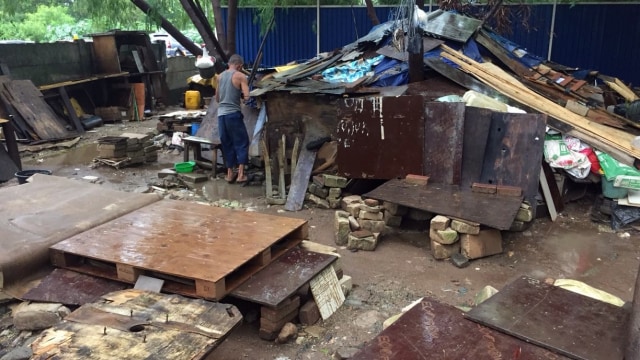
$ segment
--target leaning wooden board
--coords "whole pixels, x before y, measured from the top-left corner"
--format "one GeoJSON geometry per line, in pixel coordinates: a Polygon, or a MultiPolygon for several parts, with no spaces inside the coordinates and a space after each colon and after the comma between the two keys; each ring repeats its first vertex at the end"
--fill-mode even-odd
{"type": "Polygon", "coordinates": [[[43,359],[171,359],[182,360],[203,358],[219,345],[230,332],[241,323],[242,315],[238,309],[231,305],[211,302],[200,299],[189,299],[176,295],[168,295],[131,289],[111,293],[106,295],[99,301],[82,306],[66,317],[64,321],[45,331],[32,345],[34,358],[43,359]]]}
{"type": "Polygon", "coordinates": [[[305,220],[233,210],[179,201],[164,200],[145,207],[56,244],[49,249],[53,265],[81,272],[134,284],[140,274],[163,278],[165,282],[164,291],[216,300],[220,299],[262,268],[308,237],[308,225],[305,220]]]}

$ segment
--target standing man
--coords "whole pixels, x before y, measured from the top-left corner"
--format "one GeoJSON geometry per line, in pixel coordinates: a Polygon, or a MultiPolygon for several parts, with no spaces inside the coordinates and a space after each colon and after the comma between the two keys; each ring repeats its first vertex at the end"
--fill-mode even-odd
{"type": "Polygon", "coordinates": [[[244,172],[245,166],[248,162],[248,157],[249,137],[243,119],[243,115],[240,107],[241,99],[249,100],[249,89],[247,77],[241,71],[243,64],[243,59],[240,55],[234,54],[229,58],[228,65],[229,68],[220,74],[215,96],[218,103],[218,124],[222,149],[227,169],[227,173],[225,180],[230,183],[236,181],[239,183],[247,182],[247,178],[244,172]],[[238,169],[237,180],[234,176],[233,169],[237,165],[238,169]]]}

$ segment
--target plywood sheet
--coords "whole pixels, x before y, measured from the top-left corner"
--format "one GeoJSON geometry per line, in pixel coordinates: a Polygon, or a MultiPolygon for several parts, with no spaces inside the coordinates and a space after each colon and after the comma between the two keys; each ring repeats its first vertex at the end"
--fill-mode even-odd
{"type": "Polygon", "coordinates": [[[324,270],[313,278],[310,283],[310,288],[315,301],[318,307],[321,316],[323,320],[327,319],[345,302],[345,297],[336,274],[333,268],[329,267],[324,270]]]}
{"type": "Polygon", "coordinates": [[[484,162],[485,151],[490,128],[491,127],[492,111],[489,109],[474,107],[467,107],[465,113],[464,134],[462,164],[462,173],[461,188],[470,189],[474,182],[480,182],[480,178],[484,162]]]}
{"type": "Polygon", "coordinates": [[[16,110],[22,117],[26,123],[30,126],[40,139],[44,140],[51,139],[61,139],[76,135],[65,128],[65,123],[55,114],[51,108],[45,101],[41,93],[30,80],[13,80],[4,84],[8,99],[16,110]]]}
{"type": "Polygon", "coordinates": [[[403,180],[395,179],[389,181],[363,196],[383,200],[409,207],[428,211],[438,214],[455,217],[475,222],[502,230],[509,229],[522,202],[522,197],[501,196],[471,192],[469,189],[463,190],[458,186],[453,185],[431,184],[424,186],[409,184],[403,180]]]}
{"type": "Polygon", "coordinates": [[[220,299],[256,272],[309,236],[306,220],[239,211],[179,201],[162,200],[63,241],[51,247],[51,258],[54,265],[132,283],[142,274],[168,279],[163,290],[212,299],[220,299]],[[91,260],[96,260],[107,266],[107,270],[91,264],[91,260]]]}
{"type": "Polygon", "coordinates": [[[564,357],[489,328],[475,324],[471,321],[464,319],[460,310],[452,306],[441,303],[433,299],[423,299],[371,341],[350,359],[357,360],[398,359],[406,360],[459,359],[488,360],[501,359],[535,360],[533,359],[567,359],[564,357]]]}
{"type": "Polygon", "coordinates": [[[231,305],[206,301],[199,299],[189,299],[176,295],[170,295],[134,290],[125,290],[105,295],[100,301],[82,306],[66,317],[64,321],[45,331],[34,342],[32,347],[35,358],[78,359],[174,359],[179,360],[203,358],[220,344],[233,329],[241,323],[242,316],[238,309],[231,305]]]}
{"type": "Polygon", "coordinates": [[[336,256],[309,251],[298,248],[293,248],[285,254],[251,277],[231,293],[232,296],[263,305],[275,307],[291,296],[301,287],[310,281],[313,277],[336,261],[336,256]]]}
{"type": "Polygon", "coordinates": [[[0,268],[4,276],[4,282],[9,283],[18,280],[42,266],[49,263],[48,247],[62,240],[134,210],[159,200],[156,194],[138,194],[111,190],[98,185],[61,177],[36,174],[30,178],[31,182],[23,185],[0,188],[0,244],[0,268]]]}
{"type": "Polygon", "coordinates": [[[500,331],[575,359],[608,360],[623,358],[629,313],[626,309],[619,307],[557,287],[529,277],[523,276],[506,286],[496,294],[467,313],[466,316],[479,323],[496,329],[500,331]]]}

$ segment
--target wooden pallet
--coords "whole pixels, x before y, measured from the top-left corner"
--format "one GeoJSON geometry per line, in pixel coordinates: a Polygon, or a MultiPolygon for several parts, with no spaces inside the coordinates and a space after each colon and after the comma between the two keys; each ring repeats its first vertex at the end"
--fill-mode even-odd
{"type": "Polygon", "coordinates": [[[50,248],[50,257],[53,265],[85,273],[134,284],[140,274],[165,279],[164,291],[214,300],[219,300],[261,269],[308,237],[308,223],[303,220],[220,208],[178,201],[162,200],[56,244],[50,248]]]}

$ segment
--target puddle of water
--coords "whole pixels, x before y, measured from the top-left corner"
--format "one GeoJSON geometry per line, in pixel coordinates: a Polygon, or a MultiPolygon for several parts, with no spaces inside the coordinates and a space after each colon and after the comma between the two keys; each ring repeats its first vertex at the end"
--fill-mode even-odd
{"type": "Polygon", "coordinates": [[[222,199],[242,201],[250,201],[254,198],[264,196],[264,190],[262,186],[243,186],[239,184],[230,184],[222,179],[214,179],[216,180],[211,180],[203,184],[202,190],[206,195],[207,198],[213,201],[222,199]]]}
{"type": "MultiPolygon", "coordinates": [[[[98,156],[97,144],[93,143],[91,144],[86,144],[69,149],[59,154],[45,158],[43,162],[49,167],[57,168],[59,167],[76,165],[80,164],[89,165],[94,158],[98,156]]],[[[30,165],[35,165],[39,163],[35,160],[26,158],[23,162],[30,165]]]]}

